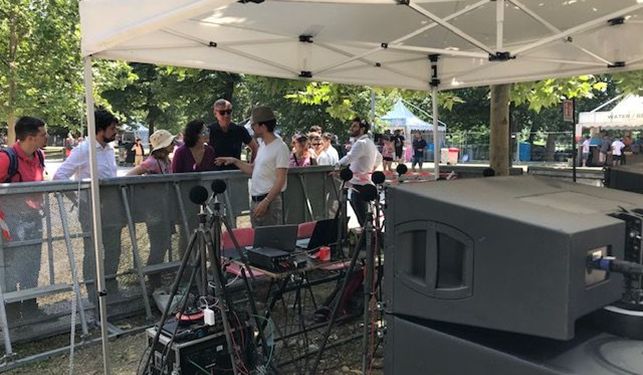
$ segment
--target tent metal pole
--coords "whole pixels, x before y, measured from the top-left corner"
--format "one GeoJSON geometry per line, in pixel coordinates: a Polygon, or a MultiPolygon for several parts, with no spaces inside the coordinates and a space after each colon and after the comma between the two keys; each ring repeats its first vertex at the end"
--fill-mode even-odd
{"type": "Polygon", "coordinates": [[[111,372],[109,360],[108,331],[107,313],[103,256],[104,252],[102,237],[102,231],[100,198],[96,154],[96,140],[93,91],[92,58],[89,55],[83,58],[84,68],[85,98],[87,110],[87,119],[89,142],[90,172],[91,180],[90,187],[94,245],[96,268],[97,294],[99,298],[100,318],[103,362],[104,375],[109,375],[111,372]]]}
{"type": "Polygon", "coordinates": [[[439,178],[440,148],[439,121],[438,106],[438,88],[440,81],[438,78],[438,63],[439,55],[429,55],[430,62],[431,78],[430,85],[432,89],[432,104],[433,126],[434,159],[434,177],[436,181],[439,178]]]}
{"type": "Polygon", "coordinates": [[[512,55],[518,55],[527,52],[544,45],[551,43],[551,42],[563,39],[573,34],[582,32],[605,25],[608,20],[619,17],[643,8],[643,4],[631,6],[620,10],[573,27],[552,36],[544,38],[540,40],[512,51],[512,55]]]}
{"type": "Polygon", "coordinates": [[[504,18],[505,12],[505,0],[496,0],[496,51],[502,51],[503,45],[504,18]]]}
{"type": "Polygon", "coordinates": [[[440,137],[438,117],[438,89],[437,85],[432,87],[432,104],[433,120],[434,148],[434,172],[436,181],[439,177],[440,169],[439,165],[440,159],[440,137]]]}

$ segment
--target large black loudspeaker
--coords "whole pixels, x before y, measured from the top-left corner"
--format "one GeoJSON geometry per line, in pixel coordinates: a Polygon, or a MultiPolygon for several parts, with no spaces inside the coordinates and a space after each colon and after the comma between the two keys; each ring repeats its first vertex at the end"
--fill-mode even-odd
{"type": "Polygon", "coordinates": [[[598,271],[587,272],[587,257],[609,255],[623,259],[627,224],[616,216],[621,212],[643,208],[643,195],[528,176],[518,176],[401,185],[387,190],[387,220],[385,298],[387,313],[412,319],[427,319],[562,340],[573,339],[577,319],[621,298],[624,288],[623,277],[598,271]]]}

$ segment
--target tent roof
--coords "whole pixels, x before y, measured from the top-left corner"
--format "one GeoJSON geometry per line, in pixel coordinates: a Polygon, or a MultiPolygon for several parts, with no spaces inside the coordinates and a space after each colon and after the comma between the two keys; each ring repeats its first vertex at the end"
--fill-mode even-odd
{"type": "MultiPolygon", "coordinates": [[[[401,99],[398,99],[395,103],[392,110],[380,118],[391,125],[391,127],[406,127],[412,130],[433,130],[433,125],[419,118],[406,107],[401,99]]],[[[439,131],[445,131],[445,126],[439,126],[439,131]]]]}
{"type": "Polygon", "coordinates": [[[643,128],[643,97],[634,95],[628,95],[623,99],[610,111],[603,111],[581,112],[579,115],[579,125],[586,128],[593,127],[599,127],[603,129],[626,129],[643,128]]]}
{"type": "Polygon", "coordinates": [[[545,77],[557,77],[622,70],[643,69],[643,9],[643,0],[496,0],[265,0],[236,1],[232,0],[137,0],[135,8],[130,0],[82,0],[80,4],[83,56],[174,65],[277,77],[428,90],[431,80],[429,55],[440,54],[437,71],[441,89],[535,80],[545,77]]]}

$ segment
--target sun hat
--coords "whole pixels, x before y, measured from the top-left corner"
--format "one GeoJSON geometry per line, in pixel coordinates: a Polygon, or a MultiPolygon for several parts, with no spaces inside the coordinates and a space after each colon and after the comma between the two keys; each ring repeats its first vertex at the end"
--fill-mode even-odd
{"type": "Polygon", "coordinates": [[[161,129],[156,131],[151,135],[149,139],[152,147],[152,152],[157,150],[162,149],[167,147],[174,142],[174,136],[169,131],[161,129]]]}

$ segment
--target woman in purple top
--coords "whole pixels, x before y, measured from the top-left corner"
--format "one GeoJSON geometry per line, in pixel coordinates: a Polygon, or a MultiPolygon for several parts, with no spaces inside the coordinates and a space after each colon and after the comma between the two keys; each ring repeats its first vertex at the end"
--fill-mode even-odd
{"type": "Polygon", "coordinates": [[[211,171],[215,170],[215,166],[214,162],[215,158],[214,150],[209,146],[205,144],[209,138],[209,130],[201,120],[193,120],[186,125],[184,132],[184,144],[175,151],[172,162],[172,169],[173,173],[182,173],[211,171]]]}

